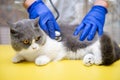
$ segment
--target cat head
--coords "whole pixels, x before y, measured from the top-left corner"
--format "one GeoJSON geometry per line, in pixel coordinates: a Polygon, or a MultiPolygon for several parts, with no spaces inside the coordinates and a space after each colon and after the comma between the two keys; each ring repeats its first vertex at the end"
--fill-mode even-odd
{"type": "Polygon", "coordinates": [[[17,51],[21,51],[23,49],[27,49],[29,48],[34,49],[34,50],[39,48],[39,46],[43,45],[45,43],[46,39],[46,35],[40,27],[38,23],[39,19],[40,18],[35,18],[37,19],[25,19],[17,21],[18,22],[12,23],[8,22],[8,24],[10,27],[11,42],[12,47],[17,51]]]}

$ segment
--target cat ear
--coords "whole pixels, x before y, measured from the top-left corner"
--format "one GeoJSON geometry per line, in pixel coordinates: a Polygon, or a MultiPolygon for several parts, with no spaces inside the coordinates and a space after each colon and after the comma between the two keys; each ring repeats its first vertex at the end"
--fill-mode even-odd
{"type": "Polygon", "coordinates": [[[37,17],[38,18],[34,19],[33,23],[34,21],[34,27],[39,27],[39,19],[41,18],[37,17]]]}
{"type": "Polygon", "coordinates": [[[10,29],[10,33],[15,34],[19,33],[15,30],[11,29],[10,29]]]}
{"type": "Polygon", "coordinates": [[[35,23],[39,23],[39,21],[40,17],[38,17],[34,19],[35,23]]]}
{"type": "Polygon", "coordinates": [[[8,26],[9,24],[10,29],[10,33],[14,34],[18,33],[17,32],[15,28],[15,24],[9,21],[7,21],[8,26]]]}

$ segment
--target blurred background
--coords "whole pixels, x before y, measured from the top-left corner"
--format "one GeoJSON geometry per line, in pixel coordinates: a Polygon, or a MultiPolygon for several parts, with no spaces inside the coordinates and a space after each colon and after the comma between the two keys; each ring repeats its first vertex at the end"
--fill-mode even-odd
{"type": "Polygon", "coordinates": [[[0,44],[10,44],[10,34],[8,25],[6,23],[7,21],[16,22],[18,20],[25,18],[27,18],[27,14],[24,9],[25,8],[22,8],[21,5],[16,6],[16,3],[15,5],[14,0],[0,0],[0,44]],[[22,9],[21,11],[21,7],[22,9]]]}
{"type": "MultiPolygon", "coordinates": [[[[18,2],[15,2],[15,0],[0,0],[0,44],[10,44],[10,34],[8,25],[6,23],[7,21],[16,22],[16,21],[21,19],[28,18],[28,15],[25,9],[23,8],[22,4],[19,3],[19,1],[19,0],[18,1],[18,2]]],[[[105,26],[104,28],[116,42],[120,44],[120,7],[119,3],[120,5],[120,0],[114,0],[110,2],[109,5],[108,11],[109,13],[107,14],[105,26]]],[[[93,4],[91,1],[92,0],[81,0],[82,13],[80,14],[83,15],[85,15],[90,8],[93,4]]],[[[81,18],[85,16],[83,16],[80,18],[83,19],[81,18]]]]}

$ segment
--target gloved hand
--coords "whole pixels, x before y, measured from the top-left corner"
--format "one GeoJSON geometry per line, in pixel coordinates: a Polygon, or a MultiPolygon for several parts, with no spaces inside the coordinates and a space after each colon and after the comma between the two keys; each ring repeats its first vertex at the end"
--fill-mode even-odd
{"type": "Polygon", "coordinates": [[[90,41],[94,38],[96,31],[97,33],[97,30],[100,37],[103,33],[103,28],[105,20],[105,16],[107,12],[107,9],[105,7],[96,5],[97,6],[93,6],[92,8],[84,18],[79,26],[75,29],[74,34],[75,36],[79,34],[80,33],[81,33],[80,36],[80,40],[82,41],[86,39],[86,37],[88,41],[90,41]]]}
{"type": "Polygon", "coordinates": [[[54,39],[55,37],[55,31],[59,31],[60,33],[60,29],[52,13],[48,8],[43,2],[42,0],[36,0],[29,8],[28,6],[28,10],[27,8],[29,14],[29,18],[33,19],[39,17],[40,17],[39,22],[40,27],[52,38],[54,39]]]}

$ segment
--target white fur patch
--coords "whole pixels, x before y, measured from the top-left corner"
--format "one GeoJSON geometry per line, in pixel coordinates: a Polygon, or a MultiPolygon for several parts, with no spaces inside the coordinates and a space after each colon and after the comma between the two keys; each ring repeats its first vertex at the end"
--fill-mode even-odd
{"type": "Polygon", "coordinates": [[[101,47],[99,39],[98,41],[93,44],[92,47],[92,51],[94,55],[95,64],[98,65],[102,63],[102,57],[101,48],[100,50],[101,47]]]}
{"type": "Polygon", "coordinates": [[[62,59],[65,55],[66,54],[66,50],[62,43],[63,42],[58,42],[52,39],[50,39],[47,35],[47,39],[46,42],[44,46],[41,46],[42,51],[45,55],[49,56],[52,60],[58,60],[62,59]]]}
{"type": "Polygon", "coordinates": [[[74,59],[72,60],[77,59],[81,59],[85,56],[86,52],[86,50],[84,49],[78,49],[77,52],[69,51],[67,53],[66,58],[70,59],[74,59]]]}

